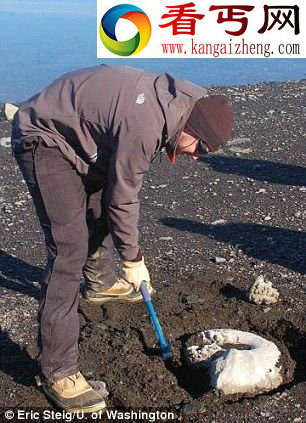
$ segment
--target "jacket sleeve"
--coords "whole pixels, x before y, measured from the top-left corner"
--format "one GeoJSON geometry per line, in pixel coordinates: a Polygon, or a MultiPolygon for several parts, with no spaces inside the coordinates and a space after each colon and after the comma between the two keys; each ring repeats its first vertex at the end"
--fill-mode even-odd
{"type": "Polygon", "coordinates": [[[109,163],[107,187],[105,200],[108,214],[108,218],[109,228],[116,248],[120,256],[124,260],[134,260],[139,251],[138,238],[139,202],[138,195],[142,185],[144,173],[149,170],[151,161],[159,147],[159,135],[162,131],[163,126],[163,122],[160,118],[156,120],[153,113],[146,113],[145,108],[136,114],[130,111],[122,122],[118,136],[114,138],[113,152],[109,163]]]}

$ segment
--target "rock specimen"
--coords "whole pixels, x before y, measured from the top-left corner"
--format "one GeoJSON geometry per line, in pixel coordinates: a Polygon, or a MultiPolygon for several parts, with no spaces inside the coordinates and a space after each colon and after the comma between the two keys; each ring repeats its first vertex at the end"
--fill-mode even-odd
{"type": "Polygon", "coordinates": [[[275,289],[269,281],[265,282],[263,275],[257,277],[254,283],[252,284],[247,293],[247,297],[249,301],[259,305],[264,304],[275,304],[278,300],[279,296],[279,292],[275,289]]]}
{"type": "Polygon", "coordinates": [[[214,330],[207,330],[198,334],[196,340],[199,345],[194,345],[187,347],[186,352],[187,361],[191,366],[207,368],[210,378],[210,384],[211,388],[219,390],[225,395],[238,394],[255,394],[269,391],[278,387],[283,382],[281,367],[277,365],[281,354],[275,344],[255,334],[231,329],[216,329],[214,330]]]}

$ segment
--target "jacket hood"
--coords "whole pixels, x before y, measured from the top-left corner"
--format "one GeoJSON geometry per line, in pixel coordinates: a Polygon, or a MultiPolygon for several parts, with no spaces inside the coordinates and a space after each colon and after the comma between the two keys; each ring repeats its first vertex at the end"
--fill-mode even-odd
{"type": "Polygon", "coordinates": [[[163,145],[165,147],[171,162],[175,164],[176,160],[175,153],[178,139],[185,125],[187,120],[191,113],[195,104],[199,99],[207,96],[207,90],[199,86],[187,81],[174,79],[170,74],[165,73],[157,77],[155,84],[156,95],[163,112],[165,120],[164,136],[163,145]]]}

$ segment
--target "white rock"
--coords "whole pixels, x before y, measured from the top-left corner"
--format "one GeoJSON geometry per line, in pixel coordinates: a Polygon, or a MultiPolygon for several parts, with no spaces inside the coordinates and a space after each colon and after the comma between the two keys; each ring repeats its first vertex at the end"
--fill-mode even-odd
{"type": "Polygon", "coordinates": [[[4,106],[4,112],[6,119],[10,121],[14,119],[13,118],[18,109],[18,107],[12,104],[8,103],[7,102],[4,106]]]}
{"type": "Polygon", "coordinates": [[[11,146],[11,137],[4,137],[0,139],[0,145],[1,147],[10,148],[11,146]]]}
{"type": "Polygon", "coordinates": [[[169,236],[170,237],[161,237],[157,240],[160,241],[172,241],[173,239],[173,238],[169,236]]]}
{"type": "Polygon", "coordinates": [[[268,191],[266,189],[262,188],[261,188],[255,193],[265,193],[268,191]]]}
{"type": "Polygon", "coordinates": [[[228,260],[226,258],[220,257],[215,257],[214,260],[216,264],[219,264],[224,263],[228,260]]]}
{"type": "Polygon", "coordinates": [[[154,190],[157,189],[162,189],[168,186],[166,185],[168,184],[162,184],[157,186],[151,185],[150,188],[154,190]]]}
{"type": "Polygon", "coordinates": [[[223,219],[218,219],[220,220],[217,220],[211,223],[211,225],[222,225],[227,223],[227,221],[223,219]]]}
{"type": "Polygon", "coordinates": [[[239,145],[250,142],[252,140],[249,138],[235,138],[233,139],[228,141],[227,143],[228,147],[230,145],[239,145]]]}
{"type": "Polygon", "coordinates": [[[265,282],[264,277],[261,275],[256,278],[256,279],[249,289],[247,294],[249,301],[259,305],[262,304],[270,305],[271,304],[275,304],[278,300],[279,296],[279,292],[272,285],[270,281],[265,282]]]}
{"type": "Polygon", "coordinates": [[[25,202],[26,204],[26,200],[21,200],[14,203],[17,207],[20,207],[24,205],[25,202]]]}
{"type": "Polygon", "coordinates": [[[238,153],[247,154],[252,152],[252,149],[248,148],[241,148],[237,146],[228,147],[230,148],[228,149],[232,152],[238,153]]]}
{"type": "Polygon", "coordinates": [[[231,329],[216,329],[214,330],[208,330],[201,333],[205,345],[201,347],[197,346],[192,346],[187,349],[187,359],[190,365],[207,368],[210,376],[210,384],[211,388],[221,390],[225,395],[236,394],[252,394],[270,391],[277,388],[282,382],[281,367],[277,366],[281,354],[275,344],[255,334],[231,329]],[[233,347],[226,349],[226,344],[235,345],[246,345],[246,349],[236,349],[233,347]]]}

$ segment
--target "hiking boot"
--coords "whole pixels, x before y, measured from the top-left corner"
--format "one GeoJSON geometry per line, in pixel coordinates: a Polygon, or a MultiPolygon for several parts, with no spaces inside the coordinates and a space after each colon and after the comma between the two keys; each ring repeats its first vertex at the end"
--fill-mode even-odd
{"type": "MultiPolygon", "coordinates": [[[[140,291],[138,292],[134,290],[133,286],[124,280],[120,278],[112,287],[107,289],[104,291],[100,291],[98,292],[87,289],[84,293],[85,299],[89,302],[99,304],[103,304],[109,302],[115,302],[134,303],[143,301],[142,295],[140,291]]],[[[150,295],[154,295],[155,291],[150,283],[147,282],[148,292],[149,290],[150,295]]]]}
{"type": "Polygon", "coordinates": [[[49,399],[60,408],[70,412],[77,412],[90,413],[102,410],[106,408],[106,404],[105,399],[101,392],[97,389],[95,389],[88,383],[80,372],[64,378],[52,384],[41,383],[44,392],[48,399],[49,399]]]}

